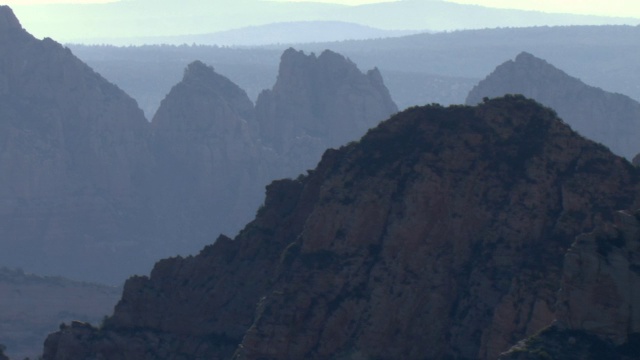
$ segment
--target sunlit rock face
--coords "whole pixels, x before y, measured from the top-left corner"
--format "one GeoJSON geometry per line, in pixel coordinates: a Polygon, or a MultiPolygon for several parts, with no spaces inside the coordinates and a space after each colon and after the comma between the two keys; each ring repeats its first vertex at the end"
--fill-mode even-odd
{"type": "Polygon", "coordinates": [[[606,149],[576,134],[550,110],[517,95],[468,106],[413,108],[396,115],[367,133],[359,142],[325,153],[319,165],[306,176],[270,184],[264,207],[234,240],[223,237],[195,257],[167,259],[157,263],[150,277],[130,278],[115,312],[102,329],[69,327],[49,336],[45,346],[44,359],[131,359],[176,358],[175,354],[206,359],[449,358],[491,359],[552,323],[557,316],[558,290],[566,277],[565,255],[579,234],[590,231],[602,220],[612,219],[616,210],[638,207],[638,170],[606,149]]]}
{"type": "Polygon", "coordinates": [[[3,248],[12,250],[0,252],[0,264],[24,268],[44,274],[61,274],[76,278],[110,281],[121,281],[127,274],[140,270],[131,255],[146,241],[141,225],[147,218],[148,211],[138,190],[147,179],[147,164],[152,161],[147,146],[149,125],[134,100],[87,67],[67,49],[50,39],[38,40],[23,30],[10,8],[3,6],[0,10],[0,197],[0,229],[3,248]]]}
{"type": "Polygon", "coordinates": [[[630,160],[640,151],[640,103],[622,94],[612,93],[585,84],[578,79],[570,76],[545,61],[523,51],[513,60],[508,61],[499,66],[488,76],[472,89],[467,98],[466,103],[472,105],[481,102],[484,97],[494,97],[506,94],[522,94],[556,110],[559,116],[579,133],[610,148],[613,152],[630,160]]]}
{"type": "Polygon", "coordinates": [[[326,148],[338,147],[361,137],[368,130],[398,110],[383,82],[380,72],[376,68],[363,74],[355,64],[341,55],[328,50],[317,56],[313,54],[307,55],[300,51],[289,49],[282,55],[277,81],[273,88],[262,92],[256,102],[256,111],[261,139],[268,146],[274,149],[285,161],[283,176],[294,176],[315,166],[326,148]]]}

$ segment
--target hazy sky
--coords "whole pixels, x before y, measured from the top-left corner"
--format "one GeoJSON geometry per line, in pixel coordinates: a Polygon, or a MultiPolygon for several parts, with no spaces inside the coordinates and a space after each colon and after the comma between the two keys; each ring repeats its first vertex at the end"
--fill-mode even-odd
{"type": "MultiPolygon", "coordinates": [[[[475,4],[493,7],[533,10],[551,12],[558,12],[612,16],[635,17],[640,17],[640,1],[636,0],[445,0],[447,1],[468,4],[475,4]]],[[[115,0],[3,0],[0,1],[9,5],[20,5],[42,3],[84,3],[109,2],[115,0]]],[[[356,5],[379,2],[390,1],[393,0],[278,0],[281,1],[310,1],[351,5],[356,5]]]]}
{"type": "MultiPolygon", "coordinates": [[[[640,1],[636,0],[444,0],[447,1],[468,4],[475,4],[493,7],[518,9],[535,10],[549,12],[556,12],[612,16],[633,17],[640,17],[640,1]]],[[[115,0],[5,0],[0,2],[10,5],[43,4],[44,3],[86,3],[111,2],[115,0]]],[[[358,5],[377,2],[394,1],[392,0],[277,0],[280,1],[310,1],[330,3],[336,3],[348,5],[358,5]]]]}

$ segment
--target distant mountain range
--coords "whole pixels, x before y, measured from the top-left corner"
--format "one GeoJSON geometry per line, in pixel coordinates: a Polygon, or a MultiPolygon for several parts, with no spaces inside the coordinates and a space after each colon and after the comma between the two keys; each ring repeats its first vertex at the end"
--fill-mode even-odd
{"type": "MultiPolygon", "coordinates": [[[[397,38],[300,44],[296,48],[319,54],[327,48],[343,54],[364,69],[378,67],[392,96],[400,110],[409,106],[435,102],[445,105],[464,102],[468,93],[475,84],[493,70],[495,66],[523,51],[533,53],[587,83],[610,92],[618,92],[640,101],[640,39],[640,26],[560,26],[552,27],[508,28],[459,31],[444,33],[410,35],[397,38]]],[[[233,48],[210,46],[155,46],[125,47],[68,45],[76,55],[136,99],[148,118],[152,118],[162,99],[176,82],[180,81],[183,69],[195,58],[214,66],[216,70],[246,90],[253,102],[262,90],[270,87],[276,79],[280,54],[290,45],[285,44],[255,48],[233,48]]]]}
{"type": "Polygon", "coordinates": [[[175,45],[188,44],[230,46],[255,46],[277,44],[288,44],[318,42],[326,42],[396,37],[420,32],[415,30],[386,30],[340,21],[301,21],[299,22],[287,22],[248,27],[205,34],[166,36],[107,38],[99,38],[75,39],[74,42],[94,44],[110,44],[120,46],[154,44],[164,44],[175,45]]]}
{"type": "MultiPolygon", "coordinates": [[[[24,5],[14,7],[25,25],[38,36],[50,36],[66,42],[88,41],[94,44],[96,39],[167,37],[197,34],[204,34],[275,23],[309,21],[339,21],[388,30],[422,30],[441,31],[501,27],[555,25],[567,25],[638,24],[640,20],[632,18],[619,18],[547,13],[528,11],[497,9],[472,5],[457,4],[439,0],[415,0],[395,1],[357,6],[352,6],[307,2],[285,2],[250,0],[232,1],[212,1],[184,0],[179,2],[143,0],[129,0],[100,4],[76,4],[24,5]]],[[[313,34],[303,41],[313,41],[313,34]]],[[[273,41],[281,44],[284,39],[273,41]]]]}

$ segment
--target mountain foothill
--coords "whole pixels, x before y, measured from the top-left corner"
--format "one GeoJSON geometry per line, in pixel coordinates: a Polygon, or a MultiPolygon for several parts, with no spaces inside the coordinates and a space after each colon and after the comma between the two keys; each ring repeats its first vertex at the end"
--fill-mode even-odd
{"type": "Polygon", "coordinates": [[[134,100],[51,39],[38,40],[26,32],[7,6],[0,9],[0,223],[2,246],[11,251],[0,253],[0,263],[29,265],[35,270],[115,282],[156,262],[149,275],[134,275],[127,280],[115,309],[98,327],[79,321],[63,324],[45,339],[43,360],[110,359],[493,359],[596,358],[638,359],[640,328],[640,171],[625,158],[633,155],[634,119],[620,114],[637,109],[628,99],[597,91],[525,52],[501,66],[469,94],[468,105],[420,105],[398,112],[377,68],[364,73],[349,59],[328,49],[317,56],[288,48],[281,56],[278,79],[272,88],[261,92],[254,106],[244,90],[203,62],[194,61],[164,99],[152,120],[148,122],[134,100]],[[549,91],[558,99],[591,96],[578,112],[558,109],[543,96],[549,91]],[[569,118],[582,110],[602,115],[585,126],[586,117],[569,118]],[[506,78],[522,81],[518,89],[502,85],[506,78]],[[606,127],[625,127],[618,133],[606,127]]]}

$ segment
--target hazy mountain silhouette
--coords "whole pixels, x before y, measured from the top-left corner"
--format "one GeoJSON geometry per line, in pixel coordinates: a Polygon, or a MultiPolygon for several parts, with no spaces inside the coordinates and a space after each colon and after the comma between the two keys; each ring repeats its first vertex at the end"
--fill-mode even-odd
{"type": "Polygon", "coordinates": [[[409,30],[431,30],[436,31],[496,27],[555,25],[570,25],[637,24],[639,19],[556,14],[528,11],[499,9],[434,0],[407,0],[355,6],[307,2],[289,2],[246,0],[232,2],[187,0],[181,2],[141,0],[128,0],[101,4],[66,4],[17,6],[18,13],[36,34],[45,34],[66,41],[82,38],[140,37],[203,34],[245,27],[295,21],[341,21],[384,29],[409,30]]]}
{"type": "MultiPolygon", "coordinates": [[[[494,69],[496,65],[522,51],[534,53],[588,83],[610,92],[622,93],[640,101],[640,64],[636,59],[640,57],[640,49],[637,40],[640,35],[640,27],[620,26],[575,26],[569,27],[547,27],[491,29],[405,36],[400,38],[295,45],[297,49],[319,54],[327,48],[345,55],[363,68],[379,68],[392,97],[400,109],[410,106],[436,102],[443,104],[463,103],[472,87],[494,69]]],[[[255,100],[260,91],[271,86],[276,79],[280,55],[288,46],[281,45],[251,49],[225,48],[210,46],[190,46],[100,47],[70,46],[76,54],[99,72],[124,89],[138,100],[148,117],[152,117],[161,100],[175,83],[179,81],[182,71],[191,59],[199,59],[214,66],[217,70],[245,89],[251,99],[255,100]]]]}
{"type": "Polygon", "coordinates": [[[338,54],[327,52],[320,56],[299,54],[299,59],[310,59],[305,66],[286,61],[295,50],[283,54],[282,78],[269,93],[272,101],[262,100],[261,104],[274,110],[257,119],[253,103],[242,89],[201,62],[195,62],[188,66],[183,78],[165,98],[152,123],[147,122],[133,99],[86,66],[69,51],[50,39],[37,40],[25,31],[8,7],[1,7],[0,48],[6,56],[0,67],[0,196],[0,239],[9,251],[0,253],[0,264],[48,275],[54,274],[85,280],[118,283],[130,275],[146,273],[154,261],[163,257],[196,252],[222,232],[233,235],[252,217],[264,198],[264,186],[275,178],[294,176],[314,166],[326,148],[341,145],[356,138],[396,110],[377,70],[362,74],[353,63],[338,54]],[[300,136],[311,140],[304,151],[295,152],[289,145],[300,142],[300,136]],[[280,95],[298,92],[306,103],[293,103],[280,95]],[[308,117],[269,117],[285,115],[290,109],[308,117]],[[274,131],[282,131],[283,135],[273,138],[274,131]]]}
{"type": "Polygon", "coordinates": [[[91,44],[107,44],[123,46],[131,45],[162,44],[176,45],[187,44],[231,46],[256,46],[274,44],[287,44],[352,40],[396,37],[414,33],[418,31],[400,30],[385,30],[346,22],[334,21],[302,21],[298,22],[286,22],[247,27],[206,34],[176,35],[172,36],[128,38],[93,38],[84,40],[80,39],[74,41],[91,44]]]}
{"type": "Polygon", "coordinates": [[[0,9],[0,51],[4,60],[0,63],[0,185],[0,238],[5,251],[0,251],[0,263],[5,266],[20,267],[43,274],[56,274],[88,280],[119,281],[126,275],[145,268],[137,265],[138,261],[144,261],[142,244],[156,237],[148,232],[149,209],[145,205],[144,190],[152,158],[147,146],[149,125],[135,101],[118,88],[107,81],[78,59],[67,49],[50,39],[37,40],[22,29],[10,8],[3,5],[0,9]]]}
{"type": "Polygon", "coordinates": [[[497,67],[493,72],[472,89],[465,102],[470,105],[480,103],[484,97],[495,97],[507,94],[522,94],[556,110],[561,118],[582,135],[608,146],[613,152],[631,159],[640,152],[640,103],[624,95],[611,93],[585,84],[577,78],[572,77],[543,60],[523,51],[514,60],[510,60],[497,67]]]}

